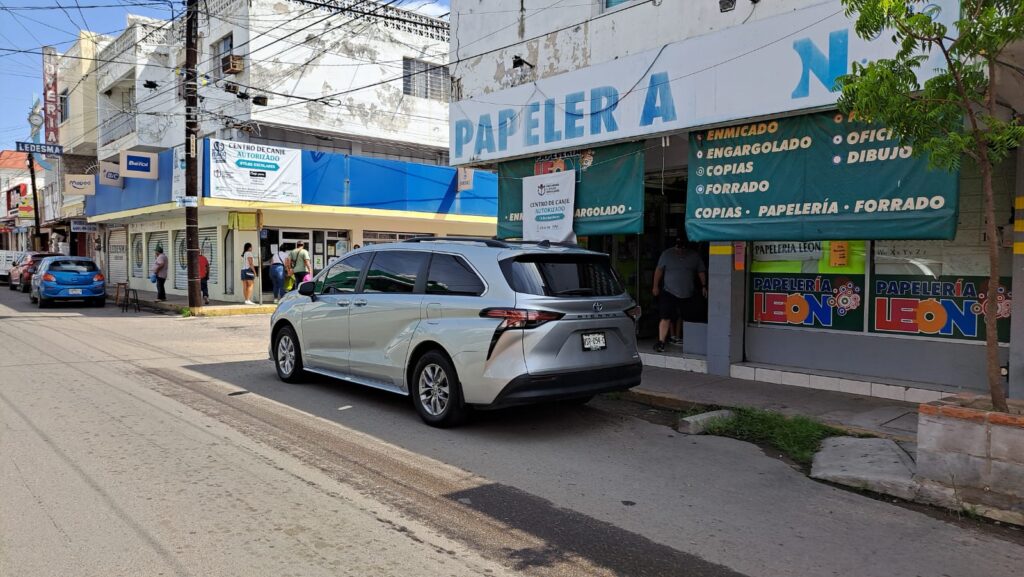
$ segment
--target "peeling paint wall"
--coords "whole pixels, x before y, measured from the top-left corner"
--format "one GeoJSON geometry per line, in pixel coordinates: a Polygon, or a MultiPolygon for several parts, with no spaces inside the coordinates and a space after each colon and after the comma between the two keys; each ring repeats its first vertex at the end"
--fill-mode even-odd
{"type": "Polygon", "coordinates": [[[520,84],[605,62],[681,40],[820,3],[828,0],[776,0],[752,4],[745,0],[738,0],[732,12],[720,13],[718,0],[663,0],[658,4],[646,1],[625,4],[609,9],[604,8],[605,0],[490,0],[451,0],[451,75],[461,85],[462,99],[475,97],[520,84]],[[513,69],[512,60],[517,54],[532,65],[513,69]]]}

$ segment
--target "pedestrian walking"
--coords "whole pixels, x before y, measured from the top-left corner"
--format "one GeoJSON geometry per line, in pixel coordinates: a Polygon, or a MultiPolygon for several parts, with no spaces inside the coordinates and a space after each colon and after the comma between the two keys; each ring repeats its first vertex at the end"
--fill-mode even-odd
{"type": "Polygon", "coordinates": [[[249,305],[256,304],[252,301],[252,297],[256,276],[256,271],[254,257],[252,251],[252,244],[247,242],[244,246],[242,256],[241,280],[243,285],[244,303],[249,305]]]}
{"type": "Polygon", "coordinates": [[[208,287],[210,263],[206,256],[200,253],[199,257],[199,273],[201,285],[201,291],[205,305],[209,305],[210,300],[209,297],[209,289],[208,287]]]}
{"type": "Polygon", "coordinates": [[[670,334],[673,343],[682,343],[682,321],[693,314],[698,302],[695,280],[699,279],[701,287],[700,293],[703,297],[707,297],[707,285],[706,268],[698,253],[690,247],[685,238],[678,237],[674,246],[664,251],[660,256],[654,275],[652,291],[657,300],[660,318],[658,340],[655,346],[655,352],[663,352],[670,334]]]}
{"type": "Polygon", "coordinates": [[[291,261],[288,252],[283,249],[283,247],[279,247],[278,251],[271,257],[270,270],[270,275],[273,286],[274,302],[276,305],[285,293],[285,276],[291,274],[291,261]]]}
{"type": "Polygon", "coordinates": [[[313,271],[311,266],[309,253],[305,248],[303,241],[297,241],[295,250],[291,251],[289,256],[294,277],[294,283],[296,287],[302,282],[307,274],[311,275],[313,271]]]}
{"type": "Polygon", "coordinates": [[[151,272],[155,277],[157,289],[157,296],[156,301],[161,302],[167,300],[165,289],[165,285],[168,272],[168,259],[164,252],[162,245],[158,244],[155,250],[155,257],[153,265],[151,267],[151,272]]]}

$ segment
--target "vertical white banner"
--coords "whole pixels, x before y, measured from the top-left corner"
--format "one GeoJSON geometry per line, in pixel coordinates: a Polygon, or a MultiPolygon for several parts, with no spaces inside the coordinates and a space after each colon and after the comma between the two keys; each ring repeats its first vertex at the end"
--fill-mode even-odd
{"type": "Polygon", "coordinates": [[[576,176],[576,171],[562,171],[523,178],[523,240],[534,241],[569,242],[573,240],[574,205],[576,176]]]}
{"type": "Polygon", "coordinates": [[[183,144],[173,148],[172,163],[172,202],[180,198],[184,198],[186,193],[185,166],[186,160],[185,145],[183,144]]]}

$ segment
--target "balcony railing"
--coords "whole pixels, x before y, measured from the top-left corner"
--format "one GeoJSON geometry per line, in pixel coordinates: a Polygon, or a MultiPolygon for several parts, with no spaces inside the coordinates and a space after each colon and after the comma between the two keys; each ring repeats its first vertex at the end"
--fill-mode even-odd
{"type": "Polygon", "coordinates": [[[101,146],[107,145],[136,131],[136,119],[135,115],[126,113],[118,113],[104,121],[100,126],[100,137],[99,142],[101,146]]]}

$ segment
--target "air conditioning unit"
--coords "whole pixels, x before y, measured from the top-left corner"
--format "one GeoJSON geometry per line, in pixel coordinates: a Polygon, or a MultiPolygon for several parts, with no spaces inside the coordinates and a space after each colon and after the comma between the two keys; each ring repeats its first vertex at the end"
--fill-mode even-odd
{"type": "Polygon", "coordinates": [[[244,58],[240,55],[226,55],[222,57],[222,72],[225,74],[237,74],[243,72],[244,68],[244,58]]]}
{"type": "Polygon", "coordinates": [[[225,82],[223,88],[226,92],[238,95],[240,89],[239,85],[231,82],[225,82]]]}

